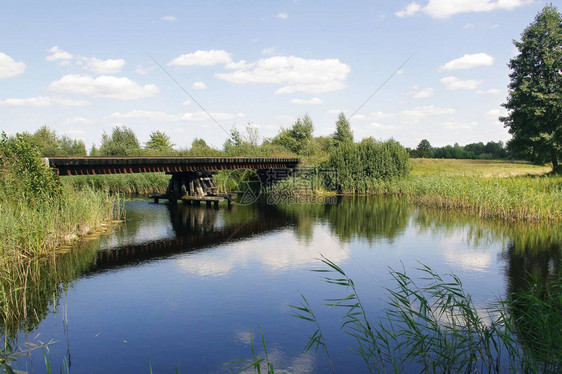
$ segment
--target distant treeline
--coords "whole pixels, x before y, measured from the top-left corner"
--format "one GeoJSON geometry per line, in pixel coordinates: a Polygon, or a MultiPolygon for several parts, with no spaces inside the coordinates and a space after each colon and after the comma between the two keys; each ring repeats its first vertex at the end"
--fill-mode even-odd
{"type": "Polygon", "coordinates": [[[467,144],[461,147],[457,142],[453,146],[449,145],[442,147],[432,147],[427,139],[423,139],[415,149],[406,148],[412,158],[435,158],[458,159],[513,159],[514,155],[507,148],[502,141],[495,142],[491,141],[484,144],[483,142],[467,144]]]}

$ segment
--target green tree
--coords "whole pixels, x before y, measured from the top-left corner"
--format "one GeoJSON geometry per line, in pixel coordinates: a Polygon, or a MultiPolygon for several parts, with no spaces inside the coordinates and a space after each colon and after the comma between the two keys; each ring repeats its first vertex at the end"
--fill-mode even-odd
{"type": "Polygon", "coordinates": [[[81,140],[72,139],[64,134],[59,143],[60,154],[64,156],[86,156],[87,154],[86,148],[84,142],[81,140]]]}
{"type": "Polygon", "coordinates": [[[552,162],[554,172],[561,172],[559,161],[562,156],[562,16],[553,5],[545,6],[537,15],[533,23],[523,31],[521,42],[513,41],[520,53],[510,60],[509,66],[511,70],[510,76],[509,93],[507,101],[503,106],[508,110],[508,116],[499,118],[513,137],[508,143],[510,149],[537,163],[552,162]]]}
{"type": "Polygon", "coordinates": [[[173,145],[170,140],[170,137],[163,132],[159,131],[155,131],[150,134],[150,140],[146,144],[146,149],[159,152],[160,154],[165,152],[170,153],[173,151],[173,145]]]}
{"type": "Polygon", "coordinates": [[[434,152],[433,148],[430,143],[427,139],[423,139],[418,145],[416,149],[417,158],[418,157],[425,158],[430,158],[434,157],[434,152]]]}
{"type": "Polygon", "coordinates": [[[273,139],[272,143],[275,144],[281,145],[287,149],[299,155],[306,155],[310,154],[311,149],[310,145],[313,138],[312,134],[314,129],[312,120],[308,114],[303,117],[299,117],[290,129],[281,129],[280,133],[273,139]]]}
{"type": "Polygon", "coordinates": [[[137,156],[141,154],[142,150],[136,136],[132,130],[124,126],[120,127],[117,126],[113,128],[111,136],[104,133],[102,136],[102,143],[99,149],[99,154],[103,156],[137,156]]]}
{"type": "Polygon", "coordinates": [[[353,133],[350,126],[349,122],[343,112],[338,115],[338,119],[336,123],[336,131],[333,136],[334,145],[336,146],[342,143],[347,142],[353,142],[353,133]]]}

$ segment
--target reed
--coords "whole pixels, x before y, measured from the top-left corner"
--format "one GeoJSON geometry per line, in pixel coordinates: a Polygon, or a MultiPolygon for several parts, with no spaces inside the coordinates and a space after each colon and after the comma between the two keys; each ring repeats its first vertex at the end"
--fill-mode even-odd
{"type": "Polygon", "coordinates": [[[61,179],[63,183],[76,189],[80,189],[91,188],[111,193],[138,194],[144,195],[154,193],[164,193],[170,180],[170,175],[163,173],[143,173],[139,174],[127,174],[105,175],[79,176],[67,176],[61,179]]]}
{"type": "MultiPolygon", "coordinates": [[[[495,372],[519,370],[526,372],[557,373],[562,369],[562,294],[560,285],[561,279],[551,286],[546,294],[533,287],[511,295],[486,309],[477,309],[471,297],[463,288],[461,280],[452,274],[444,278],[423,264],[418,270],[422,275],[421,280],[413,279],[403,271],[389,270],[396,286],[387,290],[387,307],[382,318],[375,323],[371,323],[354,283],[338,265],[323,257],[322,262],[328,267],[320,270],[326,282],[346,288],[346,295],[326,300],[327,306],[344,310],[340,330],[353,337],[356,343],[352,349],[361,357],[368,372],[495,372]]],[[[296,317],[313,323],[316,328],[304,350],[320,346],[328,353],[328,344],[309,303],[303,295],[304,302],[297,306],[292,306],[296,317]]]]}

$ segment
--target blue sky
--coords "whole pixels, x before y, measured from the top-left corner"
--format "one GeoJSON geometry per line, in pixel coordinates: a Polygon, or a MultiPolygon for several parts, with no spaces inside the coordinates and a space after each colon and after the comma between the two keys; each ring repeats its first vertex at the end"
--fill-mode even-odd
{"type": "Polygon", "coordinates": [[[221,147],[233,126],[241,128],[250,123],[257,126],[261,137],[274,137],[281,127],[290,127],[297,117],[308,113],[314,121],[316,136],[333,133],[338,112],[343,111],[349,116],[409,57],[414,55],[350,121],[356,138],[372,136],[378,139],[394,138],[406,146],[414,147],[425,137],[434,146],[509,139],[509,135],[497,118],[502,114],[509,81],[507,62],[517,53],[513,43],[547,2],[535,0],[299,1],[93,1],[3,1],[3,20],[0,25],[0,128],[9,134],[34,130],[44,125],[75,138],[84,140],[88,147],[99,144],[103,131],[110,133],[113,126],[124,125],[134,130],[142,143],[147,141],[151,132],[157,130],[167,132],[177,146],[187,146],[197,137],[205,139],[212,146],[221,147]],[[214,118],[216,122],[169,77],[168,72],[214,118]]]}

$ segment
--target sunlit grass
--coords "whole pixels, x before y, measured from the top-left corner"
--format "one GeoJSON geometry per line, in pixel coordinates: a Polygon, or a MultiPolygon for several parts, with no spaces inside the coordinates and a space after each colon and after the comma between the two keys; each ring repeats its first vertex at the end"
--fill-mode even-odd
{"type": "Polygon", "coordinates": [[[553,169],[549,166],[539,166],[523,161],[499,160],[472,160],[450,159],[411,158],[410,160],[412,167],[411,174],[417,176],[421,176],[437,174],[443,176],[467,176],[490,177],[510,177],[528,175],[540,175],[548,173],[553,169]]]}

